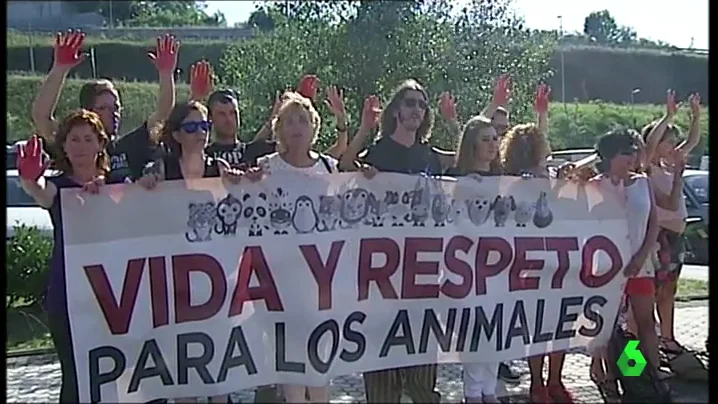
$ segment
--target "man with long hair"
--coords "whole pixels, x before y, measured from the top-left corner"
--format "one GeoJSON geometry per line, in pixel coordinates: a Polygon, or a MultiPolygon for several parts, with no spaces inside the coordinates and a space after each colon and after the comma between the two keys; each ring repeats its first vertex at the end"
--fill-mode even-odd
{"type": "MultiPolygon", "coordinates": [[[[433,115],[427,92],[416,80],[411,79],[403,82],[395,91],[389,103],[380,115],[377,97],[369,97],[365,103],[360,129],[350,144],[340,160],[340,169],[353,172],[356,168],[411,174],[439,175],[454,164],[455,156],[454,152],[444,152],[429,145],[433,123],[433,115]],[[369,134],[380,120],[380,139],[359,156],[359,152],[363,147],[369,134]]],[[[437,369],[436,363],[402,368],[381,370],[364,373],[364,377],[367,402],[376,402],[399,403],[403,391],[416,403],[439,403],[441,396],[435,389],[437,369]]]]}

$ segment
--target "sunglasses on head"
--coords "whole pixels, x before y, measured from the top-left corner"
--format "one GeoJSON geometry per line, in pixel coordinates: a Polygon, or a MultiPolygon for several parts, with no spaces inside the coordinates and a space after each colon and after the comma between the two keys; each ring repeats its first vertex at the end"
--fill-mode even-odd
{"type": "Polygon", "coordinates": [[[425,110],[428,108],[428,104],[424,100],[420,100],[412,98],[405,98],[404,100],[403,98],[403,103],[406,107],[410,108],[414,108],[418,105],[421,109],[425,110]]]}
{"type": "Polygon", "coordinates": [[[208,133],[210,132],[212,127],[212,123],[208,121],[204,120],[202,121],[188,121],[181,123],[180,127],[183,131],[189,134],[195,133],[199,130],[208,133]]]}

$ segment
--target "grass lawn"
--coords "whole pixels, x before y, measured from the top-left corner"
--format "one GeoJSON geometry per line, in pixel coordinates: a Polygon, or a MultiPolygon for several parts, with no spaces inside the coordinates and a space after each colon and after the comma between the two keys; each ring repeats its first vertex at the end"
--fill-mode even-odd
{"type": "MultiPolygon", "coordinates": [[[[48,348],[52,348],[53,345],[47,325],[47,314],[37,305],[33,305],[7,309],[7,335],[6,352],[48,348]]],[[[708,296],[708,282],[690,279],[681,279],[679,282],[677,300],[700,296],[708,296]]]]}

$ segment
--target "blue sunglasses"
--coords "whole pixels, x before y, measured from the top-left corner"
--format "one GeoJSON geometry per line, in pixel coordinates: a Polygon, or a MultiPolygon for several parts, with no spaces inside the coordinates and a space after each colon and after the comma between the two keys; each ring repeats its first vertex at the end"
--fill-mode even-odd
{"type": "Polygon", "coordinates": [[[209,121],[203,120],[205,121],[188,121],[181,123],[180,127],[183,131],[189,134],[193,134],[200,130],[206,133],[210,133],[213,124],[209,121]]]}

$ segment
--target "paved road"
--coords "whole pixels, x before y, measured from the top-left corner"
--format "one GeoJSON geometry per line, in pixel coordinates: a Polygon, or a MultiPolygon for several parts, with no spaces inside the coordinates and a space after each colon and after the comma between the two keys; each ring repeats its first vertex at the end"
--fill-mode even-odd
{"type": "MultiPolygon", "coordinates": [[[[7,362],[7,402],[58,402],[60,373],[58,362],[52,354],[42,357],[11,358],[7,362]]],[[[703,350],[708,331],[708,310],[707,301],[680,306],[676,312],[676,333],[678,340],[691,349],[703,350]]],[[[568,354],[564,370],[564,382],[574,395],[578,402],[588,403],[601,402],[600,397],[588,374],[589,357],[582,352],[568,354]]],[[[363,383],[360,374],[355,374],[337,378],[331,382],[331,402],[342,403],[364,402],[363,383]]],[[[459,365],[441,365],[438,380],[438,388],[442,395],[442,402],[460,402],[462,398],[461,369],[459,365]]],[[[675,402],[708,403],[708,383],[696,384],[688,384],[672,382],[675,402]]],[[[500,383],[500,396],[504,397],[504,401],[517,402],[527,402],[527,396],[529,381],[528,369],[525,361],[517,361],[515,365],[524,373],[518,386],[506,386],[500,383]]],[[[233,401],[251,402],[254,393],[250,389],[233,394],[233,401]]],[[[409,402],[405,397],[404,402],[409,402]]]]}
{"type": "Polygon", "coordinates": [[[687,279],[692,279],[696,280],[709,281],[709,266],[693,265],[684,265],[684,266],[681,272],[681,277],[687,279]]]}

